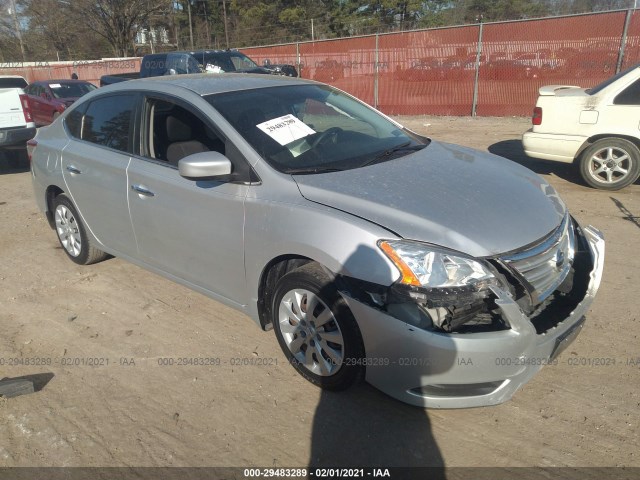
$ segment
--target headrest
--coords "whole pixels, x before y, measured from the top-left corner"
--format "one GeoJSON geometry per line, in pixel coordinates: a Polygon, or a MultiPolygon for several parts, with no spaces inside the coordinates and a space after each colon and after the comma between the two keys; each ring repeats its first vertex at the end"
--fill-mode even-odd
{"type": "Polygon", "coordinates": [[[178,118],[173,116],[169,116],[166,120],[166,126],[168,139],[171,143],[175,142],[179,142],[191,140],[191,135],[192,131],[190,126],[182,120],[178,118]]]}

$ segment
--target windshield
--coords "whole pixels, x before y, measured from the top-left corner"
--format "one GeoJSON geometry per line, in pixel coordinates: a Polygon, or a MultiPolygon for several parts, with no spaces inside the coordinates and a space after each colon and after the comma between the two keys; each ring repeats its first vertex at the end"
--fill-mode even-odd
{"type": "Polygon", "coordinates": [[[205,97],[270,165],[284,173],[308,174],[356,168],[402,156],[424,147],[429,141],[410,132],[353,98],[328,86],[317,85],[282,86],[210,95],[205,97]]]}
{"type": "Polygon", "coordinates": [[[54,97],[59,99],[66,98],[74,98],[82,96],[97,88],[97,87],[89,83],[77,83],[51,83],[49,86],[54,97]]]}

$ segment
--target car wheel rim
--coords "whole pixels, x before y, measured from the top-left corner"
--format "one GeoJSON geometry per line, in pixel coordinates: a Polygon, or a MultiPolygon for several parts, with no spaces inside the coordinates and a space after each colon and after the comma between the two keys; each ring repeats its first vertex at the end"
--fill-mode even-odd
{"type": "Polygon", "coordinates": [[[65,205],[59,205],[55,211],[55,222],[57,234],[61,243],[65,249],[71,256],[76,257],[80,255],[82,247],[81,237],[78,224],[72,212],[65,205]]]}
{"type": "Polygon", "coordinates": [[[344,341],[342,333],[331,309],[316,295],[310,291],[302,289],[294,289],[286,293],[281,300],[279,308],[279,327],[287,347],[297,361],[310,372],[320,376],[332,376],[340,369],[344,359],[344,341]]]}
{"type": "Polygon", "coordinates": [[[588,168],[591,178],[600,183],[607,184],[611,184],[619,182],[627,178],[631,169],[631,158],[628,152],[623,149],[616,147],[605,147],[594,153],[590,159],[588,168]]]}

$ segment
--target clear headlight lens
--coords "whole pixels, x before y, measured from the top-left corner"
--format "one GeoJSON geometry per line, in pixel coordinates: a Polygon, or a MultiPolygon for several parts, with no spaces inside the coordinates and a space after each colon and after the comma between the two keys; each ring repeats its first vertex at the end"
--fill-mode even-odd
{"type": "Polygon", "coordinates": [[[472,286],[479,289],[491,284],[497,283],[497,279],[487,267],[478,261],[416,242],[399,240],[395,241],[380,241],[379,246],[396,266],[400,270],[402,277],[400,282],[409,285],[436,288],[467,287],[472,286]]]}

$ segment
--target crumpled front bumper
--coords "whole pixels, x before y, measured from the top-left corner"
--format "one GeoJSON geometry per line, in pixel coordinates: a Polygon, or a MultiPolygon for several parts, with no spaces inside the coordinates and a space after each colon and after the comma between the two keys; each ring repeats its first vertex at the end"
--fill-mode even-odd
{"type": "Polygon", "coordinates": [[[584,317],[590,306],[600,285],[604,263],[604,239],[601,233],[590,225],[581,231],[588,245],[592,264],[586,294],[573,311],[545,333],[539,334],[510,295],[500,289],[495,289],[496,303],[511,326],[510,330],[465,334],[452,334],[423,330],[395,318],[384,312],[342,293],[361,330],[366,352],[366,381],[389,395],[412,405],[433,408],[462,408],[493,405],[508,401],[515,392],[573,341],[582,328],[584,317]]]}

